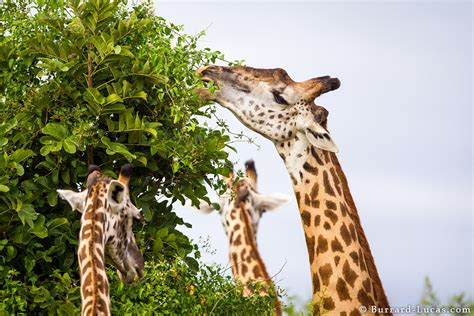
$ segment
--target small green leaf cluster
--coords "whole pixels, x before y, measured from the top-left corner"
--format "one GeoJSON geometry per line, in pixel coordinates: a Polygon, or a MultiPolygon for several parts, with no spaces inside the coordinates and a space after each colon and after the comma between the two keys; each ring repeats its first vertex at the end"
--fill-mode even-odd
{"type": "Polygon", "coordinates": [[[204,103],[193,91],[203,85],[193,74],[197,68],[223,58],[221,52],[196,48],[202,33],[192,37],[183,33],[182,27],[170,23],[155,14],[149,2],[130,6],[123,0],[71,0],[66,3],[62,0],[5,0],[0,6],[0,286],[4,291],[0,297],[11,312],[22,310],[33,313],[62,304],[70,311],[69,301],[77,309],[78,271],[76,253],[81,216],[58,198],[56,188],[82,190],[90,162],[99,165],[105,173],[113,177],[123,164],[132,163],[134,170],[130,185],[132,200],[143,212],[145,223],[136,233],[138,242],[147,260],[159,260],[165,262],[179,258],[197,275],[199,271],[199,252],[186,236],[177,230],[178,225],[188,225],[172,211],[172,204],[187,198],[196,203],[201,199],[207,200],[207,187],[221,191],[225,185],[217,180],[230,171],[227,150],[230,142],[226,126],[212,128],[200,123],[215,113],[215,107],[204,103]]]}
{"type": "Polygon", "coordinates": [[[421,308],[432,308],[435,312],[429,313],[425,313],[422,315],[431,315],[440,316],[447,313],[436,312],[438,309],[444,308],[448,311],[450,315],[474,315],[474,301],[472,298],[468,298],[466,294],[462,292],[461,293],[450,296],[447,303],[443,303],[439,297],[436,293],[431,282],[430,278],[426,276],[424,280],[424,284],[422,297],[420,301],[421,308]]]}

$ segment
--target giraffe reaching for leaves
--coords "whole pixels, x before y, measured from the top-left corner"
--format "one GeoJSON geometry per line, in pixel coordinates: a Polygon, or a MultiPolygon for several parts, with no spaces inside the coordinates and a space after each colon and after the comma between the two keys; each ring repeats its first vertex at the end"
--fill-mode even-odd
{"type": "Polygon", "coordinates": [[[246,126],[273,142],[289,173],[297,200],[307,245],[311,270],[313,290],[312,301],[315,314],[326,312],[343,315],[360,315],[359,306],[371,311],[375,307],[385,310],[389,310],[389,304],[376,268],[375,263],[344,173],[335,154],[338,150],[327,129],[327,120],[328,110],[314,103],[315,98],[322,94],[339,88],[340,84],[338,79],[327,76],[310,79],[302,82],[294,82],[283,69],[258,69],[244,66],[226,67],[212,65],[199,69],[198,74],[204,82],[212,81],[220,88],[212,94],[206,87],[198,92],[202,98],[216,102],[228,109],[246,126]]]}
{"type": "Polygon", "coordinates": [[[272,282],[258,250],[256,236],[260,219],[263,213],[274,209],[287,202],[289,198],[282,194],[261,194],[257,192],[257,175],[254,162],[249,160],[245,163],[246,169],[246,177],[235,182],[234,173],[225,179],[227,184],[228,189],[226,195],[216,203],[209,204],[202,202],[199,208],[202,212],[209,213],[216,209],[211,204],[219,204],[219,211],[224,228],[229,241],[229,258],[233,274],[236,279],[244,285],[244,295],[248,295],[253,292],[252,287],[248,286],[248,282],[261,282],[262,288],[260,292],[261,295],[267,295],[269,288],[273,290],[275,297],[275,315],[281,315],[282,311],[272,282]]]}
{"type": "Polygon", "coordinates": [[[81,279],[81,290],[82,308],[81,315],[111,315],[109,292],[109,286],[105,268],[105,257],[116,267],[120,279],[126,283],[131,283],[143,276],[144,260],[136,243],[132,228],[134,221],[142,221],[141,212],[131,203],[128,186],[131,172],[131,165],[122,166],[118,180],[114,180],[102,174],[98,166],[90,165],[87,181],[87,189],[81,192],[76,192],[68,190],[57,190],[60,196],[68,201],[71,207],[82,213],[78,255],[81,279]]]}

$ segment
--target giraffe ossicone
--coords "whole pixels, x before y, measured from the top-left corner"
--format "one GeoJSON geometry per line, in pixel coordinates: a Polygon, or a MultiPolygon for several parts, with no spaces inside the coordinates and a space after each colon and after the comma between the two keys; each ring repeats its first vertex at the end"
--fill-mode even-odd
{"type": "Polygon", "coordinates": [[[298,205],[305,235],[311,271],[313,309],[316,314],[326,311],[332,314],[349,315],[360,315],[359,306],[365,306],[369,311],[374,306],[387,309],[389,305],[381,282],[344,173],[335,154],[338,150],[327,129],[328,110],[314,103],[315,98],[322,94],[340,88],[340,80],[327,76],[319,77],[300,82],[293,81],[284,69],[279,68],[273,69],[260,69],[242,66],[227,67],[211,65],[198,70],[198,74],[204,82],[211,81],[219,88],[212,93],[206,87],[197,91],[204,100],[214,101],[231,111],[244,125],[273,142],[289,173],[298,205]]]}
{"type": "Polygon", "coordinates": [[[98,167],[91,165],[89,169],[89,173],[86,183],[87,188],[82,193],[69,190],[57,190],[60,196],[68,202],[74,210],[78,210],[82,214],[79,238],[78,256],[81,279],[81,292],[82,308],[81,315],[110,315],[109,285],[105,269],[105,259],[117,268],[118,277],[125,283],[132,283],[143,276],[144,266],[144,259],[136,243],[133,228],[134,222],[143,220],[140,210],[130,200],[129,185],[131,166],[127,164],[121,168],[118,180],[113,180],[103,174],[98,167]]]}
{"type": "Polygon", "coordinates": [[[269,274],[258,250],[256,236],[260,220],[263,214],[267,211],[271,211],[288,202],[289,197],[283,194],[278,193],[270,194],[262,194],[257,191],[257,174],[254,162],[250,160],[245,163],[246,167],[246,173],[244,178],[236,180],[233,171],[225,180],[227,184],[227,190],[226,194],[210,205],[206,202],[202,202],[198,209],[205,213],[209,213],[215,210],[220,214],[222,223],[229,242],[229,258],[233,275],[238,282],[242,283],[244,287],[243,294],[248,295],[254,292],[250,283],[259,282],[262,286],[260,293],[262,295],[267,295],[270,289],[274,292],[275,298],[275,315],[281,315],[282,311],[272,280],[269,274]],[[213,204],[218,204],[220,209],[215,209],[213,204]]]}

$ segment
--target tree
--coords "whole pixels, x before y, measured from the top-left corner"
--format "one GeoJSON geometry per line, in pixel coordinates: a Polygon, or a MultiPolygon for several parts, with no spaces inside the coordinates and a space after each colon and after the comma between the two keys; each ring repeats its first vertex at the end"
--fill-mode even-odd
{"type": "Polygon", "coordinates": [[[80,218],[66,203],[58,201],[57,188],[71,188],[80,190],[87,175],[88,163],[99,164],[105,173],[115,177],[121,165],[129,161],[134,167],[131,185],[134,203],[143,210],[146,224],[139,229],[138,240],[149,262],[167,262],[173,266],[175,258],[180,258],[195,276],[201,268],[198,263],[199,252],[186,236],[175,229],[179,225],[188,225],[171,210],[175,201],[206,199],[206,184],[217,190],[224,189],[217,176],[228,174],[230,165],[225,150],[229,145],[226,127],[211,129],[199,121],[214,114],[215,108],[204,104],[193,91],[202,84],[193,74],[198,67],[223,57],[220,52],[197,48],[197,41],[203,34],[189,36],[182,33],[182,28],[166,21],[153,13],[149,1],[132,7],[122,0],[72,0],[65,4],[63,0],[6,0],[0,8],[0,200],[0,286],[4,306],[12,312],[24,311],[37,312],[43,309],[57,311],[68,306],[64,314],[78,308],[78,272],[75,252],[80,218]]]}

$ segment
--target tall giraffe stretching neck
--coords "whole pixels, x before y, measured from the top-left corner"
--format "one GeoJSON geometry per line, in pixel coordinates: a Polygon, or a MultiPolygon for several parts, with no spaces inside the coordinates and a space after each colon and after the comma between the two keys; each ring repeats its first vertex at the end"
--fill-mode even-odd
{"type": "MultiPolygon", "coordinates": [[[[288,198],[281,194],[275,194],[265,195],[257,192],[257,176],[254,161],[246,161],[246,177],[234,182],[234,172],[226,180],[228,190],[225,196],[215,203],[220,205],[219,213],[229,242],[229,259],[234,277],[244,286],[244,290],[243,294],[246,296],[254,292],[251,283],[259,282],[262,285],[259,295],[267,295],[271,288],[275,296],[275,315],[282,315],[282,309],[270,276],[262,259],[258,250],[256,236],[260,219],[264,212],[270,211],[287,202],[288,198]]],[[[215,209],[206,203],[203,203],[200,207],[201,211],[208,213],[215,209]]]]}
{"type": "Polygon", "coordinates": [[[73,209],[77,209],[82,213],[78,255],[81,279],[81,292],[82,306],[81,315],[110,315],[111,311],[109,295],[109,285],[105,269],[105,257],[109,258],[111,262],[117,269],[120,279],[126,283],[130,283],[143,276],[144,262],[143,257],[136,244],[132,228],[134,219],[141,220],[140,211],[130,202],[128,185],[131,169],[130,165],[122,167],[118,181],[103,175],[97,166],[90,166],[87,182],[87,189],[82,192],[75,192],[68,190],[58,190],[59,195],[67,200],[73,209]]]}
{"type": "Polygon", "coordinates": [[[204,81],[214,81],[220,88],[212,95],[207,88],[198,92],[205,99],[215,101],[230,110],[243,124],[272,141],[284,161],[292,181],[303,225],[310,262],[313,290],[312,300],[314,313],[328,312],[343,315],[360,315],[359,307],[364,305],[370,312],[374,307],[383,308],[389,307],[375,264],[344,174],[334,153],[337,149],[326,128],[328,111],[314,104],[314,99],[323,93],[336,89],[340,86],[339,80],[327,76],[315,78],[302,82],[294,82],[283,69],[258,69],[247,67],[231,67],[209,66],[197,71],[204,81]]]}

